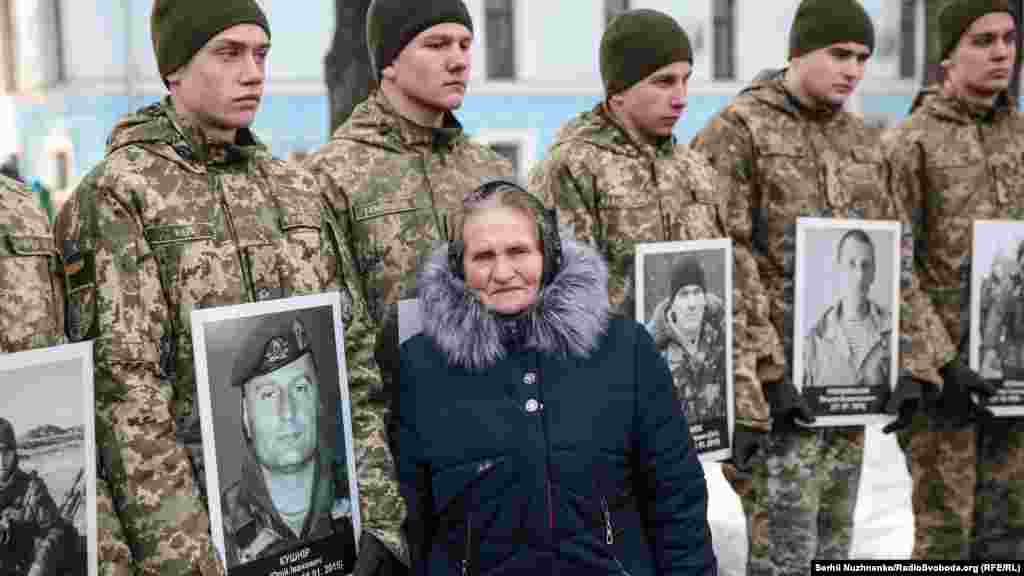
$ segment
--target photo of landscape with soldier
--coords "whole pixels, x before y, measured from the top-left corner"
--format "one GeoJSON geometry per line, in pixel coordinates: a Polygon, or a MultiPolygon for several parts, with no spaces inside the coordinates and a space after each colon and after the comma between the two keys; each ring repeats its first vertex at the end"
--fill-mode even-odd
{"type": "Polygon", "coordinates": [[[88,343],[0,356],[0,448],[0,575],[33,576],[40,574],[94,575],[95,553],[95,533],[90,539],[90,530],[95,530],[95,492],[89,488],[95,477],[93,452],[92,385],[91,347],[88,343]]]}
{"type": "Polygon", "coordinates": [[[334,329],[339,323],[339,301],[337,293],[202,310],[192,316],[197,329],[197,380],[204,391],[199,397],[205,438],[204,459],[215,545],[224,550],[227,568],[234,574],[259,574],[315,544],[305,561],[320,559],[320,563],[350,562],[355,553],[358,507],[353,506],[357,492],[349,464],[353,461],[344,364],[339,362],[341,339],[334,329]]]}

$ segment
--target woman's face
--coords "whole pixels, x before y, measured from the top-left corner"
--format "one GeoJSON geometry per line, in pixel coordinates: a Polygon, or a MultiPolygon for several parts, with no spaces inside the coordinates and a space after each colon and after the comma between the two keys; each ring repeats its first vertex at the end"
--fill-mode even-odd
{"type": "Polygon", "coordinates": [[[517,209],[501,206],[480,211],[470,216],[463,226],[463,239],[465,246],[463,265],[467,284],[488,308],[502,314],[515,314],[525,309],[536,301],[539,291],[543,266],[543,255],[537,235],[537,226],[534,220],[517,209]]]}

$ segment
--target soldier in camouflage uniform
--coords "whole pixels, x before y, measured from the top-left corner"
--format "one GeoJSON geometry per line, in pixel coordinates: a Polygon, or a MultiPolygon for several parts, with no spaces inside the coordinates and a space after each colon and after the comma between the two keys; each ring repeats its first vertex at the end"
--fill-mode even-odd
{"type": "Polygon", "coordinates": [[[43,481],[35,471],[25,472],[18,467],[17,444],[13,427],[8,420],[0,417],[0,576],[56,576],[62,554],[62,547],[65,535],[64,526],[56,505],[43,481]]]}
{"type": "Polygon", "coordinates": [[[512,178],[512,164],[488,147],[476,143],[466,135],[452,112],[461,106],[470,72],[473,22],[462,0],[374,0],[367,11],[367,40],[371,63],[379,85],[334,133],[330,141],[306,159],[305,166],[320,178],[326,202],[342,227],[359,271],[360,287],[378,330],[377,357],[386,383],[397,368],[397,301],[415,296],[416,270],[434,245],[450,240],[452,214],[460,207],[464,196],[487,180],[512,178]]]}
{"type": "MultiPolygon", "coordinates": [[[[952,341],[959,344],[961,357],[966,360],[969,328],[969,293],[972,222],[979,219],[1021,219],[1024,215],[1024,119],[1007,92],[1014,67],[1019,64],[1011,3],[1004,0],[960,0],[945,4],[939,14],[944,82],[919,94],[910,117],[886,134],[885,152],[892,161],[895,189],[913,218],[916,260],[923,288],[930,296],[952,341]]],[[[926,409],[916,414],[910,427],[899,434],[912,476],[915,528],[914,557],[934,559],[1024,559],[1024,420],[1017,418],[987,419],[971,397],[972,389],[947,383],[941,389],[925,388],[921,404],[926,409]]]]}
{"type": "MultiPolygon", "coordinates": [[[[637,243],[721,238],[727,236],[723,209],[725,197],[708,162],[674,139],[672,129],[684,111],[692,61],[689,38],[672,18],[655,10],[632,10],[617,17],[603,34],[600,51],[601,71],[607,98],[591,110],[583,112],[559,129],[545,159],[532,170],[529,188],[559,210],[560,221],[579,239],[596,245],[609,264],[609,290],[612,307],[633,318],[633,265],[637,243]]],[[[770,427],[769,412],[756,375],[758,358],[780,367],[783,355],[777,334],[768,321],[767,308],[754,260],[740,256],[735,262],[734,363],[737,425],[732,444],[735,457],[741,468],[757,446],[749,442],[751,430],[766,430],[770,427]]]]}
{"type": "MultiPolygon", "coordinates": [[[[761,74],[697,135],[692,145],[706,156],[730,183],[729,227],[739,252],[750,252],[756,260],[771,303],[771,321],[785,338],[786,376],[763,387],[771,406],[772,428],[765,454],[755,464],[752,480],[737,478],[727,466],[724,470],[741,498],[748,522],[748,574],[806,574],[812,558],[845,558],[849,554],[864,438],[862,427],[808,429],[796,422],[813,418],[792,382],[793,267],[795,259],[795,220],[801,216],[855,217],[902,220],[902,211],[887,190],[888,171],[875,133],[841,107],[859,82],[874,45],[874,27],[869,17],[857,0],[804,0],[799,6],[790,32],[789,68],[761,74]]],[[[918,379],[936,384],[943,382],[937,370],[955,355],[935,313],[908,273],[904,279],[901,328],[912,344],[900,357],[906,383],[918,379]]]]}
{"type": "Polygon", "coordinates": [[[171,93],[168,98],[121,118],[109,137],[105,159],[86,176],[58,217],[57,238],[64,251],[68,305],[68,334],[75,340],[95,338],[97,423],[102,475],[111,485],[114,506],[129,546],[133,571],[138,574],[219,574],[223,571],[210,540],[208,515],[188,453],[176,437],[193,414],[195,378],[189,316],[191,310],[331,290],[350,296],[345,328],[346,355],[365,544],[381,541],[400,558],[406,556],[399,528],[405,511],[395,483],[380,408],[369,396],[379,377],[373,365],[365,307],[347,284],[351,263],[322,207],[315,177],[270,156],[249,130],[262,94],[270,31],[264,14],[254,0],[156,0],[152,17],[154,47],[160,72],[171,93]]]}

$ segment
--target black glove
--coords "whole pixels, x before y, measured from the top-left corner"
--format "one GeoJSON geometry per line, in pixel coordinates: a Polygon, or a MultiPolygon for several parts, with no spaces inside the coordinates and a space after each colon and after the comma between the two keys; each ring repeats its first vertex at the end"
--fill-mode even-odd
{"type": "Polygon", "coordinates": [[[943,382],[941,393],[926,399],[926,404],[933,417],[956,428],[962,428],[981,418],[992,418],[992,411],[974,401],[971,394],[977,394],[984,400],[996,393],[997,389],[993,383],[984,379],[977,373],[955,359],[940,369],[943,382]]]}
{"type": "Polygon", "coordinates": [[[883,427],[883,433],[888,434],[906,428],[911,422],[921,403],[922,393],[922,384],[910,377],[900,377],[895,390],[886,405],[886,413],[898,415],[897,419],[883,427]]]}
{"type": "Polygon", "coordinates": [[[405,576],[409,574],[408,568],[385,546],[375,537],[363,530],[359,543],[359,550],[353,571],[351,576],[405,576]]]}
{"type": "Polygon", "coordinates": [[[733,434],[732,456],[726,461],[732,463],[738,477],[750,477],[753,458],[764,448],[767,441],[767,433],[740,424],[736,424],[733,434]]]}
{"type": "Polygon", "coordinates": [[[780,430],[791,430],[799,423],[807,424],[815,422],[815,417],[804,399],[796,389],[789,377],[776,382],[766,383],[763,387],[765,396],[770,405],[770,413],[773,419],[773,431],[780,430]]]}

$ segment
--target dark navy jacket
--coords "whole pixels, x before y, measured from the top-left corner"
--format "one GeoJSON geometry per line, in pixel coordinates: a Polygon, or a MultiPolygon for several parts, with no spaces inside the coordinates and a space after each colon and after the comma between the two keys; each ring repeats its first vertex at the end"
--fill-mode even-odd
{"type": "Polygon", "coordinates": [[[716,566],[706,514],[707,488],[668,369],[643,326],[608,314],[605,267],[593,250],[565,241],[563,270],[543,292],[539,303],[518,318],[501,320],[486,312],[447,269],[441,253],[426,266],[418,283],[425,332],[405,342],[401,349],[395,452],[401,487],[409,505],[409,530],[414,574],[523,574],[716,574],[716,566]]]}

